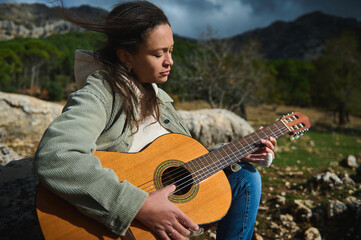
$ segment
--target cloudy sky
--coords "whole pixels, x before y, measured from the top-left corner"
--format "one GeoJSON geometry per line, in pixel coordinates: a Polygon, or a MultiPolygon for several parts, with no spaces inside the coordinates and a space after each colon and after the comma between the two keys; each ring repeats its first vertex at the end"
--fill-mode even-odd
{"type": "MultiPolygon", "coordinates": [[[[318,10],[328,14],[344,17],[350,17],[355,18],[361,21],[361,0],[150,0],[164,10],[169,19],[173,29],[174,33],[183,36],[198,38],[203,31],[209,26],[217,37],[229,37],[260,27],[265,27],[277,20],[291,21],[304,14],[318,10]]],[[[64,0],[65,6],[68,7],[77,6],[86,4],[110,10],[120,0],[64,0]]],[[[59,2],[56,0],[0,0],[0,3],[11,1],[13,2],[32,3],[36,2],[39,3],[59,2]]]]}

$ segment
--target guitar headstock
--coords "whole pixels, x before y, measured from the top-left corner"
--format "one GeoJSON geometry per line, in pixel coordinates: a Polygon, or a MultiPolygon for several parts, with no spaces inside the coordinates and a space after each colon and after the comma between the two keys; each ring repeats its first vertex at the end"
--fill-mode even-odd
{"type": "Polygon", "coordinates": [[[289,134],[294,136],[290,137],[293,141],[295,138],[299,138],[301,136],[307,131],[308,131],[311,126],[310,122],[308,117],[304,115],[299,112],[295,112],[284,116],[280,120],[286,125],[290,132],[289,134]]]}

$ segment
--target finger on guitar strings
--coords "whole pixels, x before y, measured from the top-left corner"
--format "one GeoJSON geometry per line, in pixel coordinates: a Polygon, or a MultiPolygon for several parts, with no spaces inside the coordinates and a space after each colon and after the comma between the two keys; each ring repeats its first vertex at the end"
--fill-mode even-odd
{"type": "Polygon", "coordinates": [[[269,140],[261,139],[261,145],[260,143],[261,148],[267,147],[268,148],[271,150],[273,150],[275,146],[274,143],[269,140]]]}
{"type": "Polygon", "coordinates": [[[246,162],[255,163],[257,164],[264,160],[266,156],[266,153],[255,153],[251,154],[242,159],[242,162],[246,162]]]}

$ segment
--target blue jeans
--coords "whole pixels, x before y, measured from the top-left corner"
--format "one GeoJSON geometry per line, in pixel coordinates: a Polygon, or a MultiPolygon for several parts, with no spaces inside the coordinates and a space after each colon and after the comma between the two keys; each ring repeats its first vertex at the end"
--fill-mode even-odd
{"type": "Polygon", "coordinates": [[[242,168],[236,172],[229,172],[225,171],[232,190],[232,200],[230,208],[224,218],[218,222],[217,231],[217,240],[236,240],[251,239],[253,234],[256,219],[261,196],[261,190],[262,186],[260,174],[256,168],[251,163],[240,163],[242,168]]]}

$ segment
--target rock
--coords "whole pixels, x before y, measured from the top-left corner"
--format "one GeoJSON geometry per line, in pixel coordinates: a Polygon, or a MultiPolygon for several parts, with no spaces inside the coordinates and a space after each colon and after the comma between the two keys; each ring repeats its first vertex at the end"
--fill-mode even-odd
{"type": "Polygon", "coordinates": [[[298,205],[304,205],[309,208],[315,207],[314,206],[314,202],[311,200],[307,199],[305,200],[298,199],[294,200],[295,204],[298,205]]]}
{"type": "MultiPolygon", "coordinates": [[[[346,199],[346,203],[347,207],[351,212],[355,214],[355,219],[358,219],[360,222],[361,224],[361,199],[357,199],[356,197],[351,196],[347,198],[346,199]]],[[[360,230],[361,232],[361,229],[360,230]]]]}
{"type": "Polygon", "coordinates": [[[357,160],[355,156],[351,155],[349,155],[340,163],[344,166],[351,168],[357,168],[358,166],[357,160]]]}
{"type": "Polygon", "coordinates": [[[280,215],[280,220],[283,222],[289,222],[293,221],[293,216],[289,214],[284,214],[286,215],[280,215]]]}
{"type": "MultiPolygon", "coordinates": [[[[83,31],[85,30],[62,19],[56,7],[50,8],[43,4],[30,4],[7,2],[9,3],[0,4],[0,40],[9,40],[17,37],[20,38],[35,38],[46,37],[54,34],[65,33],[72,31],[83,31]]],[[[94,21],[98,21],[101,17],[107,13],[105,10],[84,5],[82,6],[68,9],[70,14],[75,14],[80,17],[94,21]]]]}
{"type": "Polygon", "coordinates": [[[305,231],[304,238],[306,240],[322,240],[321,235],[318,229],[314,227],[312,227],[310,228],[305,231]]]}
{"type": "Polygon", "coordinates": [[[317,188],[321,187],[328,188],[332,188],[336,186],[339,186],[343,184],[342,180],[338,177],[338,175],[329,171],[328,171],[325,173],[318,174],[309,179],[308,181],[308,185],[309,185],[313,188],[317,188]]]}
{"type": "Polygon", "coordinates": [[[341,179],[342,183],[343,181],[343,185],[348,186],[354,186],[356,184],[354,180],[347,174],[342,174],[340,175],[341,179]]]}
{"type": "Polygon", "coordinates": [[[215,240],[216,238],[216,233],[212,232],[208,232],[210,233],[208,235],[210,239],[214,239],[215,240]]]}
{"type": "Polygon", "coordinates": [[[280,218],[281,221],[283,226],[291,233],[296,233],[300,229],[297,224],[297,223],[294,222],[294,220],[293,216],[289,214],[286,214],[282,215],[281,213],[280,218]]]}
{"type": "MultiPolygon", "coordinates": [[[[40,140],[43,133],[51,122],[60,114],[63,106],[53,103],[45,101],[32,97],[23,95],[0,92],[0,142],[8,141],[12,139],[21,139],[24,141],[40,140]]],[[[192,133],[192,136],[206,146],[210,146],[219,143],[229,142],[236,139],[252,133],[254,130],[245,120],[232,112],[222,109],[205,109],[201,110],[191,111],[178,110],[180,116],[192,133]]]]}
{"type": "Polygon", "coordinates": [[[329,200],[328,205],[327,203],[326,207],[328,218],[331,218],[336,216],[341,215],[347,211],[347,208],[346,204],[338,200],[329,200]]]}
{"type": "Polygon", "coordinates": [[[35,38],[46,37],[54,34],[65,33],[71,31],[81,31],[81,29],[66,21],[62,20],[47,22],[42,25],[38,26],[34,24],[30,23],[26,25],[22,25],[22,23],[17,23],[13,21],[5,20],[0,21],[0,40],[10,40],[15,37],[28,38],[35,38]]]}
{"type": "Polygon", "coordinates": [[[278,224],[277,223],[272,221],[273,222],[271,222],[269,227],[272,229],[279,229],[280,228],[278,224]]]}
{"type": "Polygon", "coordinates": [[[14,160],[4,166],[0,166],[0,226],[0,231],[1,239],[42,239],[42,234],[39,226],[35,209],[35,196],[38,183],[37,177],[35,175],[32,168],[32,158],[25,158],[27,159],[14,160]]]}
{"type": "Polygon", "coordinates": [[[5,165],[11,161],[15,159],[19,159],[22,157],[20,156],[10,148],[4,145],[5,144],[0,144],[0,165],[5,165]]]}
{"type": "Polygon", "coordinates": [[[254,233],[254,235],[252,239],[257,240],[263,240],[263,238],[260,234],[256,233],[254,233]]]}
{"type": "Polygon", "coordinates": [[[295,211],[295,215],[297,219],[303,222],[309,222],[312,216],[312,210],[308,207],[306,206],[304,201],[302,200],[295,200],[296,207],[295,211]]]}
{"type": "Polygon", "coordinates": [[[4,142],[15,139],[21,139],[24,141],[39,141],[41,138],[43,133],[51,122],[61,113],[62,107],[61,105],[49,102],[43,101],[34,97],[16,94],[0,92],[0,142],[4,142]]]}
{"type": "Polygon", "coordinates": [[[178,112],[182,121],[186,124],[190,131],[193,137],[199,141],[206,146],[210,146],[215,144],[229,142],[254,132],[254,129],[245,120],[234,113],[224,109],[203,109],[199,110],[189,111],[179,110],[178,112]]]}
{"type": "Polygon", "coordinates": [[[276,202],[281,205],[285,205],[286,203],[286,198],[283,196],[277,195],[276,198],[276,202]]]}

